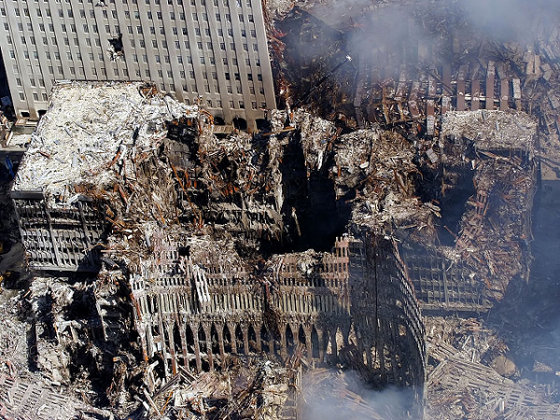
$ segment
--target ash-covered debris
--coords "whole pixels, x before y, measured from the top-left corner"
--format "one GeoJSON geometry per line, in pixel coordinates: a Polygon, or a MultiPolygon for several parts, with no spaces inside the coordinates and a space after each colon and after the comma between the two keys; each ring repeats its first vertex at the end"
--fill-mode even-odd
{"type": "Polygon", "coordinates": [[[20,292],[20,296],[11,290],[5,290],[0,295],[0,320],[2,327],[0,331],[0,417],[8,419],[14,418],[23,419],[63,419],[79,417],[87,419],[99,418],[112,419],[112,414],[107,410],[96,408],[102,405],[92,405],[83,392],[89,393],[86,389],[82,389],[82,397],[77,394],[69,395],[65,390],[60,388],[61,383],[53,378],[48,371],[37,371],[35,326],[26,319],[28,308],[26,298],[29,293],[20,292]]]}
{"type": "MultiPolygon", "coordinates": [[[[411,141],[400,133],[375,126],[354,132],[301,110],[271,111],[270,131],[252,136],[242,133],[218,137],[213,134],[212,120],[170,112],[168,100],[131,84],[92,86],[59,86],[60,91],[100,89],[108,104],[129,104],[124,131],[95,134],[111,152],[77,168],[75,176],[64,181],[56,160],[46,161],[53,174],[40,179],[44,193],[30,191],[37,179],[25,165],[37,156],[33,147],[13,191],[31,264],[45,259],[44,252],[51,250],[49,270],[81,271],[85,264],[69,265],[73,258],[61,240],[75,234],[90,245],[74,249],[102,269],[83,278],[71,276],[54,281],[36,277],[31,285],[37,367],[53,382],[92,390],[91,403],[106,404],[121,416],[134,411],[139,416],[188,413],[247,412],[250,406],[280,418],[291,403],[297,413],[297,393],[282,391],[277,402],[250,403],[255,394],[249,376],[261,360],[281,362],[297,356],[306,368],[331,364],[354,370],[376,388],[392,384],[411,389],[402,412],[413,417],[419,413],[426,364],[423,326],[417,302],[429,309],[485,310],[501,298],[511,278],[527,270],[526,261],[510,263],[520,256],[528,259],[528,250],[518,246],[519,253],[503,255],[525,228],[534,179],[533,164],[535,125],[526,115],[492,111],[447,115],[439,140],[411,141]],[[225,397],[201,392],[206,380],[216,385],[237,376],[240,361],[254,367],[241,375],[246,381],[246,402],[235,408],[225,397]],[[457,270],[470,284],[455,278],[458,290],[449,290],[446,278],[437,280],[445,293],[435,295],[414,258],[425,264],[435,259],[457,270]],[[447,207],[455,188],[463,192],[462,176],[474,183],[463,196],[465,208],[456,214],[447,207]],[[453,243],[446,243],[441,233],[458,231],[453,243]],[[38,237],[50,238],[49,247],[38,247],[38,237]],[[44,218],[41,232],[33,222],[39,213],[44,218]],[[502,133],[515,127],[519,135],[505,138],[502,133]],[[97,260],[87,254],[92,245],[97,246],[97,260]],[[499,228],[502,242],[488,239],[499,228]],[[126,99],[128,94],[139,99],[135,105],[126,99]],[[488,228],[488,236],[472,229],[488,228]],[[487,197],[486,207],[477,204],[487,197]]],[[[69,150],[49,137],[67,130],[49,131],[49,114],[33,136],[49,146],[52,156],[69,150]]],[[[90,116],[85,101],[80,112],[90,116]]],[[[289,371],[297,383],[297,370],[289,371]]]]}
{"type": "Polygon", "coordinates": [[[433,317],[427,320],[427,338],[430,349],[429,353],[427,411],[428,418],[471,418],[475,419],[492,418],[525,418],[556,419],[560,413],[557,391],[543,385],[536,385],[526,381],[515,381],[520,375],[515,363],[507,357],[508,347],[504,341],[500,339],[496,330],[485,327],[481,321],[472,318],[466,319],[433,317]]]}
{"type": "Polygon", "coordinates": [[[327,391],[344,396],[333,408],[370,418],[396,417],[421,418],[426,374],[428,379],[428,414],[436,418],[555,417],[554,391],[518,382],[521,374],[503,341],[479,321],[424,318],[419,314],[485,313],[503,302],[512,282],[529,280],[532,200],[536,186],[537,158],[554,168],[553,153],[543,160],[543,150],[553,150],[558,123],[557,30],[547,34],[532,14],[526,24],[535,29],[535,38],[504,42],[476,23],[459,2],[356,2],[348,3],[267,1],[267,27],[283,110],[269,110],[267,129],[253,135],[217,128],[206,112],[159,95],[150,85],[74,83],[56,88],[51,109],[38,127],[12,190],[30,266],[43,272],[34,279],[28,296],[33,308],[30,355],[45,378],[93,405],[107,407],[116,415],[140,418],[300,418],[324,403],[327,391]],[[407,391],[363,392],[363,383],[347,380],[350,369],[375,390],[395,385],[407,391]],[[423,320],[430,322],[427,356],[423,320]],[[331,11],[343,9],[333,21],[331,11]]]}
{"type": "Polygon", "coordinates": [[[389,234],[392,230],[401,228],[414,230],[433,229],[432,214],[438,214],[439,209],[436,205],[422,203],[415,195],[414,181],[417,168],[413,161],[415,154],[413,146],[398,133],[384,131],[376,128],[360,130],[342,136],[335,147],[336,153],[333,166],[330,170],[336,184],[338,196],[354,196],[357,205],[354,206],[352,219],[355,224],[368,226],[378,234],[389,234]]]}
{"type": "Polygon", "coordinates": [[[295,395],[298,370],[269,361],[244,361],[221,371],[215,371],[192,374],[182,370],[152,396],[150,404],[144,403],[144,407],[151,418],[166,416],[174,418],[209,419],[236,418],[268,419],[275,418],[287,418],[287,405],[291,405],[295,413],[295,395]]]}
{"type": "Polygon", "coordinates": [[[270,132],[250,136],[244,133],[215,137],[211,118],[194,118],[193,109],[184,117],[172,111],[174,102],[138,84],[59,85],[53,102],[54,116],[47,115],[38,128],[12,193],[20,218],[22,235],[32,267],[58,273],[58,279],[35,276],[31,284],[34,354],[44,377],[71,389],[88,389],[91,403],[109,406],[118,416],[134,412],[139,416],[161,415],[168,409],[205,416],[206,410],[225,415],[289,418],[297,415],[297,368],[289,369],[293,384],[277,383],[285,374],[265,362],[285,363],[295,357],[306,369],[333,364],[360,372],[362,379],[381,387],[391,383],[412,390],[404,412],[413,417],[421,411],[425,358],[422,319],[392,232],[406,224],[407,230],[428,223],[413,221],[415,212],[424,220],[438,207],[422,204],[413,194],[414,151],[402,136],[373,129],[346,134],[334,124],[301,111],[273,111],[270,132]],[[108,113],[97,104],[88,109],[88,101],[80,102],[79,125],[97,129],[90,142],[84,127],[70,148],[56,139],[66,133],[69,120],[56,118],[64,109],[76,106],[61,99],[90,93],[97,88],[110,110],[119,105],[120,129],[85,116],[108,113]],[[238,377],[244,384],[234,393],[202,396],[205,380],[215,384],[238,377]],[[90,161],[80,159],[64,182],[65,162],[92,144],[103,145],[107,152],[99,153],[90,161]],[[48,172],[40,178],[29,167],[45,144],[50,158],[39,153],[48,172]],[[361,302],[362,295],[378,296],[374,302],[361,302]]]}
{"type": "Polygon", "coordinates": [[[418,190],[424,201],[431,200],[441,208],[441,217],[435,221],[436,229],[423,231],[420,235],[411,236],[403,240],[404,257],[419,298],[425,309],[435,310],[444,309],[485,311],[502,299],[510,282],[517,277],[528,281],[531,259],[530,249],[532,201],[536,188],[536,166],[533,158],[537,124],[526,114],[517,112],[488,111],[482,110],[468,113],[449,112],[443,120],[441,137],[419,160],[422,179],[418,190]],[[432,152],[438,159],[429,159],[432,152]]]}
{"type": "Polygon", "coordinates": [[[115,178],[134,179],[136,175],[134,161],[142,157],[141,153],[156,148],[167,132],[165,122],[185,116],[195,118],[197,114],[196,107],[189,107],[167,96],[151,94],[152,88],[141,83],[94,83],[73,82],[57,85],[52,95],[49,115],[42,119],[21,163],[12,191],[42,191],[49,200],[61,206],[67,206],[77,199],[79,192],[68,188],[68,179],[75,185],[86,182],[102,187],[113,182],[115,178]]]}

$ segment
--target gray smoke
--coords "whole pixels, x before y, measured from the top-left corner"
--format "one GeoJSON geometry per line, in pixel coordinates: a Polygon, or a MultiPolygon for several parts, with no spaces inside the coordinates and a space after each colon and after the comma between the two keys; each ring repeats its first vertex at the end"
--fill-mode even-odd
{"type": "Polygon", "coordinates": [[[517,41],[522,43],[533,42],[551,30],[558,22],[557,15],[560,10],[560,2],[553,0],[472,0],[468,2],[463,2],[462,9],[474,28],[480,30],[485,35],[499,41],[517,41]],[[539,29],[536,33],[535,26],[539,29]]]}
{"type": "Polygon", "coordinates": [[[328,378],[324,378],[320,383],[314,383],[313,374],[304,375],[303,384],[304,405],[302,411],[304,420],[338,420],[342,419],[365,420],[400,420],[409,419],[408,412],[414,397],[413,391],[391,387],[378,391],[366,387],[356,372],[351,371],[337,372],[333,370],[328,378]]]}

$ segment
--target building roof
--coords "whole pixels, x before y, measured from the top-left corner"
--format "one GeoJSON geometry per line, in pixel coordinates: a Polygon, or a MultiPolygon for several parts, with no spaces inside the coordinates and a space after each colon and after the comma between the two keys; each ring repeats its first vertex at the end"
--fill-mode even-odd
{"type": "Polygon", "coordinates": [[[533,118],[524,112],[511,110],[501,111],[478,110],[470,112],[449,112],[442,118],[442,135],[466,138],[473,141],[478,150],[488,151],[501,149],[520,150],[528,153],[532,156],[534,152],[537,129],[537,124],[533,118]]]}
{"type": "Polygon", "coordinates": [[[183,116],[196,117],[197,107],[183,104],[170,97],[155,92],[155,88],[142,82],[61,82],[54,86],[48,112],[41,120],[32,138],[17,175],[12,190],[18,192],[41,191],[51,200],[61,205],[66,204],[75,193],[70,186],[82,183],[93,183],[105,187],[119,176],[135,179],[134,166],[130,164],[136,154],[156,148],[167,133],[167,122],[183,116]]]}

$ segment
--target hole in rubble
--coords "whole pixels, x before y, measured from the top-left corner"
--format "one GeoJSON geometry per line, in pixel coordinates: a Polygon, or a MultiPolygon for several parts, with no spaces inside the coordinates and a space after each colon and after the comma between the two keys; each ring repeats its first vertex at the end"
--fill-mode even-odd
{"type": "Polygon", "coordinates": [[[467,167],[458,166],[454,166],[446,169],[443,173],[438,170],[427,169],[422,170],[422,177],[420,182],[418,182],[417,192],[420,196],[423,202],[435,201],[441,209],[442,218],[437,220],[438,236],[442,245],[449,246],[453,246],[456,239],[454,235],[458,235],[460,229],[461,219],[466,209],[467,202],[476,192],[473,181],[474,172],[467,167]]]}
{"type": "Polygon", "coordinates": [[[246,120],[242,118],[237,117],[233,119],[233,124],[236,129],[241,130],[247,130],[248,125],[246,120]]]}
{"type": "Polygon", "coordinates": [[[476,192],[473,182],[473,171],[456,168],[458,170],[448,173],[447,179],[444,179],[444,185],[446,189],[440,200],[440,205],[442,217],[438,232],[440,240],[443,245],[453,245],[455,242],[454,234],[458,235],[462,216],[466,209],[466,204],[469,198],[473,196],[476,192]],[[451,230],[452,234],[445,227],[451,230]]]}
{"type": "Polygon", "coordinates": [[[179,247],[178,250],[179,256],[183,256],[188,257],[190,256],[190,246],[185,246],[187,247],[179,247]]]}
{"type": "Polygon", "coordinates": [[[336,199],[334,181],[328,178],[327,168],[331,166],[328,157],[321,170],[313,170],[308,174],[301,142],[301,136],[298,131],[291,139],[285,150],[280,168],[282,174],[284,201],[282,211],[284,222],[289,233],[287,242],[272,251],[277,252],[303,251],[311,248],[317,251],[330,251],[336,238],[342,234],[350,217],[351,208],[346,202],[345,198],[336,199]]]}
{"type": "Polygon", "coordinates": [[[95,303],[92,297],[88,292],[84,291],[76,290],[72,301],[70,305],[66,309],[66,315],[67,319],[73,319],[77,320],[82,319],[92,319],[95,315],[91,308],[95,308],[95,303]]]}
{"type": "Polygon", "coordinates": [[[256,119],[256,126],[258,131],[271,131],[272,127],[270,121],[269,121],[265,119],[256,119]]]}
{"type": "Polygon", "coordinates": [[[166,122],[168,131],[167,136],[169,139],[177,141],[187,145],[193,149],[195,143],[195,139],[198,133],[197,122],[194,118],[181,117],[181,118],[166,122]]]}

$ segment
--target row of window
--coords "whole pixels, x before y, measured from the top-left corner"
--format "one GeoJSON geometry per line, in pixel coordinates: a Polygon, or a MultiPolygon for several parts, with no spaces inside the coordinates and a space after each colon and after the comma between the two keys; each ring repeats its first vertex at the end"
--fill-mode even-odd
{"type": "MultiPolygon", "coordinates": [[[[74,10],[69,8],[70,9],[66,9],[66,15],[63,9],[58,9],[58,15],[61,19],[65,17],[74,18],[74,10]]],[[[243,13],[238,13],[238,18],[240,22],[254,22],[254,17],[252,14],[248,14],[246,18],[243,13]]],[[[176,21],[176,15],[174,11],[169,11],[169,20],[176,21]]],[[[79,14],[81,18],[86,18],[87,15],[85,9],[79,9],[79,14]]],[[[140,18],[140,11],[136,10],[132,15],[134,19],[139,20],[140,18]]],[[[163,16],[161,11],[157,11],[155,14],[157,20],[163,20],[163,16]]],[[[203,21],[208,21],[208,13],[204,12],[200,12],[203,21]]],[[[7,16],[7,10],[3,6],[0,10],[0,16],[7,16]]],[[[37,17],[43,17],[43,11],[39,8],[35,9],[37,17]]],[[[46,8],[45,13],[46,17],[52,17],[52,13],[51,8],[46,8]]],[[[30,13],[28,8],[23,8],[23,15],[30,18],[30,13]]],[[[95,9],[89,9],[89,18],[95,18],[95,9]]],[[[130,11],[126,10],[124,12],[125,18],[129,20],[131,19],[131,15],[130,11]]],[[[179,19],[184,21],[186,18],[185,12],[179,12],[179,19]]],[[[192,18],[196,21],[200,20],[198,16],[198,12],[192,12],[192,18]]],[[[118,14],[117,10],[112,10],[111,14],[114,19],[118,19],[118,14]]],[[[14,8],[14,12],[17,17],[21,17],[20,8],[14,8]]],[[[102,16],[106,19],[108,19],[108,10],[104,9],[102,12],[102,16]]],[[[225,20],[231,22],[231,13],[225,13],[225,20]]],[[[154,14],[149,10],[147,14],[148,19],[153,20],[154,14]]],[[[215,13],[217,22],[222,20],[222,15],[219,13],[215,13]]]]}
{"type": "MultiPolygon", "coordinates": [[[[206,45],[207,50],[212,53],[213,51],[213,43],[208,41],[206,45]]],[[[236,51],[236,44],[232,42],[233,43],[229,43],[229,51],[234,52],[236,51]]],[[[199,50],[203,50],[204,43],[201,41],[197,41],[196,46],[199,50]]],[[[153,48],[158,48],[159,44],[157,40],[153,39],[151,43],[153,48]]],[[[34,36],[30,36],[29,39],[31,45],[36,45],[36,40],[34,36]]],[[[167,49],[168,47],[168,42],[164,39],[161,43],[161,47],[167,49]]],[[[42,37],[42,41],[43,45],[49,45],[49,41],[47,37],[42,37]]],[[[64,45],[70,46],[70,42],[68,37],[63,37],[64,45]]],[[[249,44],[243,43],[241,48],[245,51],[249,51],[249,44]]],[[[58,43],[56,37],[51,37],[51,45],[57,45],[58,43]]],[[[21,44],[26,45],[28,40],[23,36],[20,37],[21,44]]],[[[188,41],[184,41],[184,48],[188,51],[190,48],[190,44],[188,41]]],[[[91,38],[86,38],[85,42],[88,47],[92,46],[91,38]]],[[[94,38],[95,45],[99,47],[102,41],[98,38],[94,38]]],[[[6,38],[7,43],[11,45],[13,42],[12,37],[8,35],[6,38]]],[[[175,49],[180,49],[180,41],[176,40],[174,43],[175,49]]],[[[220,45],[220,50],[226,51],[226,43],[222,42],[220,45]]],[[[258,44],[251,44],[253,51],[258,52],[258,44]]],[[[75,46],[80,46],[78,38],[73,38],[75,46]]],[[[140,47],[145,49],[145,44],[144,40],[140,40],[140,47]]],[[[136,47],[134,40],[131,40],[132,49],[136,47]]]]}
{"type": "MultiPolygon", "coordinates": [[[[222,108],[222,100],[217,100],[207,99],[206,102],[207,106],[211,108],[222,108]]],[[[41,100],[46,102],[48,99],[48,95],[44,92],[42,92],[40,97],[38,92],[33,92],[32,94],[34,102],[41,100]]],[[[245,109],[245,105],[244,101],[235,101],[231,100],[229,103],[229,108],[245,109]]],[[[26,98],[25,94],[23,91],[19,91],[18,94],[20,100],[25,102],[26,98]]],[[[255,110],[258,109],[258,103],[253,101],[251,104],[251,109],[255,110]]],[[[266,103],[261,101],[260,108],[265,109],[266,107],[266,103]]],[[[188,92],[187,86],[183,86],[183,91],[188,92]]],[[[184,101],[188,104],[191,102],[188,98],[184,101]]],[[[171,85],[172,88],[177,90],[175,86],[171,85]]],[[[173,90],[171,93],[175,93],[173,90]]]]}
{"type": "MultiPolygon", "coordinates": [[[[213,4],[217,7],[220,1],[225,6],[229,6],[229,0],[213,0],[213,4]]],[[[183,5],[183,0],[167,0],[168,5],[172,5],[175,3],[178,5],[183,5]]],[[[88,0],[85,2],[82,0],[77,0],[77,2],[81,4],[86,3],[92,4],[94,0],[88,0]]],[[[240,8],[243,6],[241,0],[236,0],[236,6],[240,8]]],[[[203,6],[207,5],[206,4],[206,0],[198,0],[198,3],[203,6]]],[[[251,8],[251,0],[246,0],[246,6],[251,8]]],[[[190,5],[195,6],[196,4],[196,0],[190,0],[190,5]]],[[[159,0],[153,0],[155,5],[159,5],[161,4],[159,0]]],[[[133,4],[138,4],[138,0],[131,0],[130,3],[133,4]]],[[[127,4],[130,2],[127,0],[122,0],[122,4],[127,4]]],[[[145,0],[145,2],[148,6],[152,0],[145,0]]],[[[65,0],[65,3],[69,4],[72,2],[69,0],[65,0]]],[[[114,4],[117,2],[114,0],[110,0],[110,3],[114,4]]],[[[61,0],[56,0],[56,3],[61,3],[61,0]]],[[[20,0],[11,0],[16,3],[20,0]]],[[[39,0],[34,0],[35,3],[39,3],[39,0]]],[[[48,3],[48,0],[43,0],[43,2],[48,3]]],[[[0,3],[4,3],[4,0],[0,0],[0,3]]]]}
{"type": "MultiPolygon", "coordinates": [[[[22,101],[25,101],[26,99],[24,92],[20,92],[22,91],[18,92],[19,99],[22,101]]],[[[35,101],[39,101],[39,93],[35,92],[33,92],[33,100],[35,101]]],[[[42,93],[41,95],[42,101],[45,101],[45,103],[48,99],[48,97],[46,93],[42,93]]]]}
{"type": "MultiPolygon", "coordinates": [[[[72,9],[66,9],[66,16],[69,18],[74,18],[74,13],[72,9]]],[[[37,7],[36,11],[37,17],[43,17],[43,10],[37,7]]],[[[86,18],[86,11],[83,9],[79,9],[79,14],[81,18],[86,18]]],[[[176,16],[174,11],[170,11],[169,14],[170,20],[176,20],[176,16]]],[[[136,10],[133,15],[136,20],[140,20],[140,11],[136,10]]],[[[185,12],[179,12],[179,19],[184,21],[186,18],[185,12]]],[[[118,19],[118,14],[117,10],[112,10],[111,14],[114,19],[118,19]]],[[[58,9],[58,16],[64,18],[65,14],[63,9],[58,9]]],[[[50,8],[45,10],[46,17],[52,17],[52,13],[50,8]]],[[[130,20],[131,16],[130,11],[126,10],[124,13],[126,19],[130,20]]],[[[162,12],[158,11],[156,15],[157,20],[163,20],[162,12]]],[[[0,15],[5,16],[7,15],[6,8],[0,8],[0,15]]],[[[254,22],[254,15],[247,15],[247,22],[254,22]]],[[[94,19],[95,15],[94,8],[89,11],[89,17],[94,19]]],[[[21,17],[20,9],[15,7],[14,11],[16,16],[21,17]]],[[[108,12],[106,9],[102,11],[102,16],[106,19],[108,19],[108,12]]],[[[24,8],[24,17],[30,17],[29,9],[24,8]]],[[[245,21],[244,14],[238,14],[240,23],[245,21]]],[[[153,13],[148,10],[147,15],[148,19],[153,20],[153,13]]],[[[195,21],[199,20],[196,11],[191,15],[195,21]]],[[[202,19],[206,21],[208,20],[208,16],[206,13],[202,13],[202,19]]],[[[231,17],[230,13],[225,15],[226,21],[231,21],[231,17]]],[[[221,22],[221,15],[216,12],[216,20],[221,22]]]]}
{"type": "MultiPolygon", "coordinates": [[[[225,86],[228,94],[233,94],[234,86],[236,94],[241,94],[242,92],[239,73],[235,73],[234,77],[237,82],[233,85],[227,82],[225,86]]],[[[202,75],[205,82],[205,92],[210,94],[209,80],[218,80],[217,73],[213,71],[210,75],[206,72],[203,72],[202,75]]],[[[77,75],[81,78],[85,77],[84,67],[81,66],[76,69],[73,65],[67,67],[71,75],[75,76],[77,75]]],[[[254,95],[256,91],[254,83],[249,83],[249,94],[254,95]]],[[[144,69],[144,76],[150,79],[152,75],[149,69],[144,69]]],[[[122,69],[122,76],[128,79],[129,75],[128,69],[122,69]]],[[[169,68],[165,73],[169,79],[173,79],[173,73],[169,68]]],[[[135,69],[135,77],[142,78],[142,73],[140,69],[135,69]]],[[[195,72],[191,69],[188,73],[191,80],[195,80],[195,72]]],[[[64,74],[64,66],[57,66],[58,74],[64,74]]],[[[157,74],[161,80],[164,76],[164,70],[159,69],[157,74]]],[[[181,70],[179,75],[181,79],[186,79],[186,71],[181,70]]],[[[114,76],[120,76],[121,74],[118,68],[113,68],[114,76]]],[[[50,65],[48,67],[49,74],[54,75],[54,66],[50,65]]],[[[16,82],[17,86],[22,86],[22,79],[16,76],[16,82]]],[[[31,76],[30,81],[31,86],[36,87],[36,80],[31,76]]],[[[107,77],[106,69],[102,67],[100,70],[102,76],[107,77]]],[[[221,91],[216,81],[213,86],[215,92],[221,91]]],[[[92,67],[91,71],[93,75],[98,76],[97,68],[92,67]]],[[[38,82],[41,87],[45,86],[44,80],[41,77],[38,82]]],[[[260,85],[259,93],[264,96],[264,88],[260,85]]],[[[229,73],[225,73],[226,79],[230,82],[231,78],[229,73]]],[[[184,85],[186,91],[195,91],[195,88],[189,89],[184,85]]],[[[247,75],[249,82],[253,79],[251,74],[247,75]]],[[[258,80],[262,80],[261,76],[258,80]]],[[[14,73],[19,75],[19,72],[14,73]]]]}
{"type": "MultiPolygon", "coordinates": [[[[29,50],[24,50],[23,53],[25,59],[30,59],[32,55],[33,59],[39,59],[38,50],[31,50],[31,55],[29,50]]],[[[75,57],[78,61],[82,59],[82,54],[79,52],[74,55],[71,51],[66,51],[66,58],[72,61],[75,57]]],[[[61,59],[60,51],[54,51],[54,59],[60,61],[61,59]]],[[[88,58],[91,62],[95,60],[95,56],[93,52],[88,52],[88,58]]],[[[169,55],[164,55],[164,63],[170,64],[171,58],[169,55]]],[[[176,59],[178,64],[185,64],[182,56],[177,56],[176,59]]],[[[49,60],[53,59],[50,51],[45,51],[45,57],[49,60]]],[[[157,53],[154,57],[156,63],[161,63],[161,56],[157,53]]],[[[11,59],[16,59],[15,51],[10,49],[9,54],[11,59]]],[[[101,63],[104,59],[104,53],[98,53],[98,59],[101,63]]],[[[148,63],[148,54],[142,55],[142,60],[144,63],[148,63]]],[[[201,64],[206,65],[206,60],[204,56],[200,56],[199,59],[201,64]]],[[[240,80],[240,73],[233,73],[233,79],[240,80]]],[[[187,56],[186,64],[192,64],[192,56],[187,56]]],[[[134,54],[132,56],[135,63],[139,63],[138,55],[134,54]]],[[[249,81],[253,81],[253,74],[248,72],[247,77],[249,81]]],[[[224,65],[228,65],[228,58],[224,56],[222,60],[224,65]]],[[[230,80],[230,73],[226,71],[225,76],[226,80],[230,80]]],[[[262,74],[258,73],[257,76],[257,81],[262,81],[262,74]]],[[[215,65],[215,60],[211,57],[208,64],[215,65]]],[[[238,64],[238,59],[233,59],[232,65],[237,66],[238,64]]],[[[250,61],[247,57],[245,64],[249,67],[250,61]]],[[[260,61],[255,64],[260,67],[260,61]]],[[[217,77],[217,73],[211,73],[217,77]]],[[[182,75],[185,71],[181,71],[182,75]]],[[[77,39],[75,39],[76,43],[77,46],[77,39]]]]}
{"type": "MultiPolygon", "coordinates": [[[[255,28],[249,30],[250,37],[256,39],[257,36],[255,28]]],[[[39,32],[45,32],[47,28],[44,23],[39,23],[39,32]]],[[[90,33],[90,26],[87,24],[83,24],[83,33],[90,33]]],[[[98,26],[94,23],[91,27],[91,32],[95,33],[99,33],[98,26]]],[[[17,23],[18,31],[23,33],[24,27],[22,21],[17,23]]],[[[51,32],[55,32],[55,28],[53,23],[48,23],[48,30],[51,32]]],[[[60,25],[61,32],[68,32],[66,23],[60,25]]],[[[76,33],[77,29],[75,24],[70,24],[70,30],[72,33],[76,33]]],[[[229,37],[233,37],[234,33],[232,28],[227,28],[227,34],[229,37]]],[[[224,32],[222,28],[218,28],[217,33],[219,37],[224,37],[224,32]]],[[[34,32],[33,25],[29,22],[26,29],[30,32],[34,32]]],[[[137,26],[135,31],[139,34],[143,33],[143,26],[137,26]]],[[[174,26],[172,29],[173,35],[178,35],[180,29],[174,26]]],[[[195,36],[201,36],[201,28],[195,27],[195,36]]],[[[150,27],[149,32],[153,35],[157,34],[156,27],[150,27]]],[[[185,27],[181,28],[182,35],[188,35],[188,29],[185,27]]],[[[247,29],[241,29],[241,36],[245,38],[247,35],[247,29]]],[[[110,25],[105,25],[105,33],[111,33],[111,29],[110,25]]],[[[127,26],[128,33],[133,34],[135,29],[131,26],[127,26]]],[[[209,37],[211,36],[210,29],[205,27],[205,35],[209,37]]],[[[120,33],[121,31],[119,26],[114,26],[114,33],[120,33]]],[[[159,29],[160,34],[165,35],[165,29],[162,25],[159,29]]],[[[4,29],[8,31],[9,29],[9,23],[4,21],[4,29]]]]}

